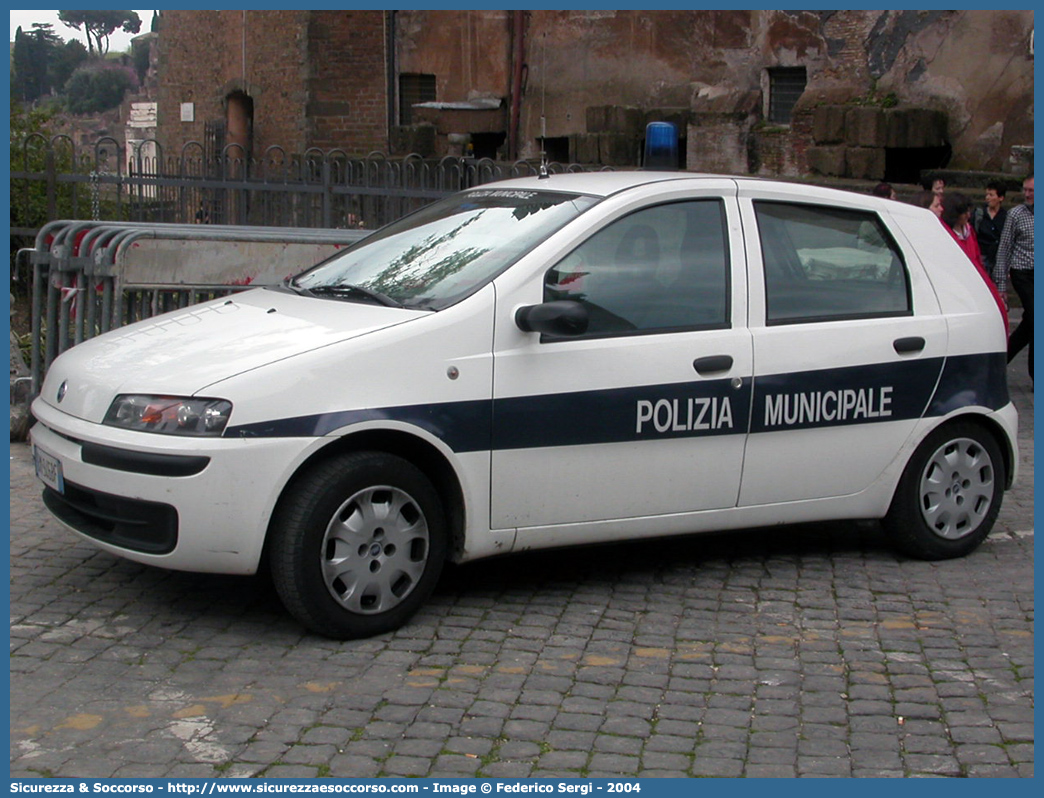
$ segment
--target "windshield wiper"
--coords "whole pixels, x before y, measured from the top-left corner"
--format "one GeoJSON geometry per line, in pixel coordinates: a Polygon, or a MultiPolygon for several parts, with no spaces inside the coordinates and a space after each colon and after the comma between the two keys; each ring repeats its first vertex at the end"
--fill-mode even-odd
{"type": "Polygon", "coordinates": [[[358,285],[322,285],[311,288],[305,288],[291,284],[293,289],[306,296],[328,296],[346,299],[350,296],[355,295],[361,296],[385,306],[403,309],[405,305],[401,302],[380,292],[358,285]]]}
{"type": "Polygon", "coordinates": [[[265,285],[260,287],[266,290],[273,290],[283,292],[290,292],[304,296],[313,296],[312,292],[308,289],[298,286],[294,283],[292,278],[285,278],[280,284],[274,285],[265,285]]]}

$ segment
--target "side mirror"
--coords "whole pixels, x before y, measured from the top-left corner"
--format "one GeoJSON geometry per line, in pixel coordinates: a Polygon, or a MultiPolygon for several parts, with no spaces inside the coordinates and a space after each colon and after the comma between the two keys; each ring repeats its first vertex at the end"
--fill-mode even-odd
{"type": "Polygon", "coordinates": [[[537,332],[557,336],[576,336],[584,334],[588,330],[589,316],[585,307],[576,301],[568,300],[560,300],[529,306],[525,306],[518,309],[515,315],[515,323],[522,332],[537,332]]]}

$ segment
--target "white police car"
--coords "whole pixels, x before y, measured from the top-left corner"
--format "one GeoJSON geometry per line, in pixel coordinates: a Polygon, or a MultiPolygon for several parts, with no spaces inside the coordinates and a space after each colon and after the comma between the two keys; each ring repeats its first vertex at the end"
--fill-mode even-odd
{"type": "Polygon", "coordinates": [[[1017,469],[1016,416],[1005,381],[1005,325],[990,290],[931,212],[892,201],[758,179],[641,172],[562,175],[514,180],[465,191],[406,217],[279,287],[253,290],[141,322],[78,345],[55,361],[35,403],[34,452],[47,506],[62,522],[108,551],[148,564],[186,570],[247,574],[268,566],[285,605],[306,626],[329,637],[360,637],[399,627],[429,597],[445,560],[461,562],[519,550],[826,519],[881,519],[902,550],[926,559],[966,555],[987,536],[1017,469]]]}

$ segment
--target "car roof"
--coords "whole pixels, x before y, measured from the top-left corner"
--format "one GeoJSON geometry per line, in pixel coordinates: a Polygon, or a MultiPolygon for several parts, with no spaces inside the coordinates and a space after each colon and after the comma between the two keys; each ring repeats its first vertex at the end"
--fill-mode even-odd
{"type": "Polygon", "coordinates": [[[605,197],[621,191],[654,183],[702,178],[712,178],[721,179],[725,176],[690,173],[685,172],[620,171],[554,173],[545,177],[529,177],[515,178],[481,186],[481,188],[488,188],[494,185],[498,188],[524,189],[547,191],[559,190],[605,197]]]}
{"type": "Polygon", "coordinates": [[[887,211],[893,214],[905,215],[912,213],[920,217],[923,209],[893,200],[876,197],[865,193],[761,177],[713,174],[678,171],[608,171],[557,173],[544,177],[529,177],[515,178],[477,186],[473,189],[518,189],[578,193],[604,198],[625,191],[650,185],[684,181],[689,183],[729,181],[735,185],[741,194],[751,191],[756,196],[833,204],[887,211]]]}

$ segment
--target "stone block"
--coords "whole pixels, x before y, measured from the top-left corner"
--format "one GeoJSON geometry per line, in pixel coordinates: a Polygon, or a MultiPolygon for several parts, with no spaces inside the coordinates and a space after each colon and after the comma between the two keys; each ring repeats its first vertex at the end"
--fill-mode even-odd
{"type": "Polygon", "coordinates": [[[598,133],[606,131],[607,127],[606,117],[608,106],[588,106],[585,110],[585,124],[587,132],[592,133],[598,133]]]}
{"type": "Polygon", "coordinates": [[[594,106],[586,108],[585,117],[588,133],[616,133],[638,137],[644,128],[644,115],[639,108],[611,105],[609,106],[594,106]]]}
{"type": "Polygon", "coordinates": [[[591,164],[599,164],[599,137],[603,134],[587,133],[581,133],[569,136],[569,153],[570,161],[574,163],[591,164]]]}
{"type": "Polygon", "coordinates": [[[798,147],[798,139],[793,128],[756,128],[750,133],[748,153],[752,172],[764,176],[772,176],[791,175],[808,171],[806,166],[799,167],[796,159],[799,153],[806,157],[807,146],[798,147]]]}
{"type": "Polygon", "coordinates": [[[613,166],[633,166],[638,164],[638,141],[636,136],[619,133],[607,132],[598,134],[599,164],[613,166]]]}
{"type": "Polygon", "coordinates": [[[886,136],[884,146],[891,148],[923,148],[944,146],[947,142],[947,115],[943,111],[921,108],[898,108],[885,111],[885,120],[886,136]]]}
{"type": "Polygon", "coordinates": [[[882,108],[861,106],[847,109],[845,116],[845,142],[851,146],[864,147],[884,147],[886,143],[886,137],[885,112],[882,108]]]}
{"type": "Polygon", "coordinates": [[[845,117],[848,109],[844,106],[832,105],[818,106],[813,112],[813,140],[817,145],[840,144],[845,141],[845,117]]]}
{"type": "Polygon", "coordinates": [[[730,174],[747,174],[749,170],[748,141],[751,126],[744,120],[730,114],[695,114],[693,123],[689,125],[686,137],[686,167],[691,170],[707,173],[730,174]]]}
{"type": "Polygon", "coordinates": [[[807,151],[807,155],[809,170],[816,174],[827,176],[844,176],[846,171],[846,146],[810,146],[807,151]]]}
{"type": "Polygon", "coordinates": [[[845,155],[846,163],[846,172],[844,176],[854,179],[875,180],[883,180],[885,171],[885,149],[881,147],[848,147],[845,155]]]}

